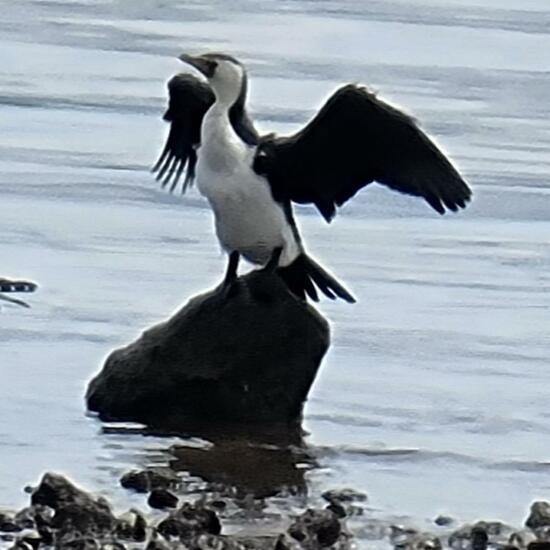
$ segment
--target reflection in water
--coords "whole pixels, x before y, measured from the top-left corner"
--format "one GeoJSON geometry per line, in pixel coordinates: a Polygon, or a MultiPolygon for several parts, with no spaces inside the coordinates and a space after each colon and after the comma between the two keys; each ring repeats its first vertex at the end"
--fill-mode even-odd
{"type": "MultiPolygon", "coordinates": [[[[307,495],[306,473],[317,466],[312,450],[307,447],[299,430],[265,430],[261,433],[255,430],[240,431],[198,426],[186,430],[185,434],[155,430],[135,425],[109,425],[102,428],[104,434],[127,436],[170,437],[171,444],[166,447],[163,453],[167,458],[167,465],[176,472],[185,473],[184,478],[199,478],[208,484],[208,488],[241,497],[266,498],[282,494],[298,495],[303,496],[307,495]],[[174,443],[172,438],[178,435],[178,442],[174,443]]],[[[158,452],[155,452],[154,465],[159,466],[158,452]]]]}

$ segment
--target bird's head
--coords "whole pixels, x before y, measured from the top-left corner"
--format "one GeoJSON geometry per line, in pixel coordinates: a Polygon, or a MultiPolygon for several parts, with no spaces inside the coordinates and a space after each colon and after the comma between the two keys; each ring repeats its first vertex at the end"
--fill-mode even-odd
{"type": "Polygon", "coordinates": [[[192,66],[202,73],[207,79],[219,102],[226,104],[229,106],[236,102],[239,97],[245,92],[246,81],[245,70],[241,63],[234,58],[226,54],[218,53],[207,53],[202,55],[194,56],[186,54],[180,54],[179,59],[183,62],[192,66]]]}

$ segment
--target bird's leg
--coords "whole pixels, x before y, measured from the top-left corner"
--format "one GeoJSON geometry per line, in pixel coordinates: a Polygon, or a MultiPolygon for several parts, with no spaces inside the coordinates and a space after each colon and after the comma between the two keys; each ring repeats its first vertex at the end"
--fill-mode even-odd
{"type": "Polygon", "coordinates": [[[278,266],[281,255],[283,251],[283,246],[274,248],[270,259],[263,269],[266,272],[273,273],[278,266]]]}
{"type": "Polygon", "coordinates": [[[227,287],[231,285],[237,278],[237,270],[240,258],[240,255],[238,251],[232,251],[229,256],[229,259],[225,276],[222,286],[227,287]]]}
{"type": "Polygon", "coordinates": [[[221,287],[222,292],[225,298],[230,298],[234,296],[238,293],[239,286],[237,283],[237,270],[240,258],[240,255],[238,251],[232,251],[229,256],[226,273],[223,281],[221,287]]]}

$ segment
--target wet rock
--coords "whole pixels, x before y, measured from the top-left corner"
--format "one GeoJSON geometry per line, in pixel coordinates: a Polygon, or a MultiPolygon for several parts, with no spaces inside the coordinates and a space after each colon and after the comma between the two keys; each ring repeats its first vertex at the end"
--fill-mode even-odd
{"type": "Polygon", "coordinates": [[[153,508],[159,509],[172,508],[176,508],[178,503],[178,499],[176,495],[165,489],[154,489],[150,494],[148,498],[148,505],[153,508]]]}
{"type": "Polygon", "coordinates": [[[183,429],[189,421],[250,425],[299,424],[303,405],[322,359],[329,346],[329,330],[327,322],[310,306],[294,297],[276,274],[255,271],[237,280],[234,293],[219,288],[194,298],[169,320],[147,331],[135,342],[112,353],[100,373],[89,384],[86,397],[89,410],[98,412],[103,419],[118,420],[134,420],[165,429],[183,429]]]}
{"type": "Polygon", "coordinates": [[[35,550],[39,547],[39,545],[43,543],[43,540],[40,534],[36,530],[32,530],[27,532],[20,536],[20,540],[21,540],[30,546],[35,550]]]}
{"type": "Polygon", "coordinates": [[[152,538],[148,543],[145,550],[173,550],[173,547],[161,536],[155,534],[152,538]]]}
{"type": "Polygon", "coordinates": [[[340,503],[338,502],[333,502],[326,507],[327,510],[329,510],[339,518],[343,518],[347,516],[347,511],[345,507],[340,503]]]}
{"type": "Polygon", "coordinates": [[[513,531],[508,538],[507,544],[522,549],[527,547],[529,543],[535,541],[536,537],[534,533],[530,530],[522,530],[520,531],[513,531]]]}
{"type": "Polygon", "coordinates": [[[312,547],[328,547],[337,542],[342,532],[342,527],[336,515],[329,510],[320,510],[308,509],[292,523],[288,530],[289,535],[307,548],[312,547]]]}
{"type": "MultiPolygon", "coordinates": [[[[53,473],[45,473],[38,487],[31,496],[31,504],[36,505],[45,505],[56,511],[51,521],[51,527],[56,530],[61,531],[61,536],[66,531],[70,532],[77,531],[81,533],[94,532],[109,532],[114,528],[116,521],[107,504],[100,499],[96,500],[82,490],[76,487],[64,477],[53,473]]],[[[74,544],[88,544],[84,542],[78,543],[74,544]]]]}
{"type": "Polygon", "coordinates": [[[339,518],[343,518],[347,516],[354,516],[363,514],[363,509],[353,504],[357,502],[362,503],[367,501],[367,495],[349,488],[344,489],[334,490],[330,490],[323,493],[322,496],[329,504],[326,509],[331,511],[339,518]]]}
{"type": "Polygon", "coordinates": [[[486,550],[488,543],[489,539],[487,531],[484,527],[477,525],[472,528],[470,536],[470,541],[472,550],[486,550]]]}
{"type": "Polygon", "coordinates": [[[335,502],[342,503],[365,502],[367,501],[367,494],[348,488],[343,489],[326,491],[321,495],[325,500],[331,504],[335,502]]]}
{"type": "Polygon", "coordinates": [[[533,541],[533,542],[528,543],[527,550],[550,550],[550,542],[546,541],[533,541]]]}
{"type": "Polygon", "coordinates": [[[389,528],[389,540],[392,545],[396,548],[408,548],[416,540],[420,533],[415,529],[406,527],[399,525],[391,525],[389,528]]]}
{"type": "Polygon", "coordinates": [[[149,469],[140,471],[134,470],[126,473],[121,477],[120,482],[123,488],[132,489],[140,493],[146,493],[156,489],[165,489],[177,487],[180,481],[178,476],[172,470],[166,469],[149,469]]]}
{"type": "Polygon", "coordinates": [[[56,547],[60,550],[100,550],[100,545],[99,541],[95,538],[90,536],[85,537],[79,536],[77,534],[63,537],[56,543],[56,547]]]}
{"type": "Polygon", "coordinates": [[[117,518],[115,533],[116,537],[124,540],[128,540],[138,542],[142,542],[146,539],[147,529],[147,524],[145,519],[139,511],[132,509],[127,513],[117,518]]]}
{"type": "Polygon", "coordinates": [[[525,522],[525,526],[534,529],[550,525],[550,504],[545,501],[534,501],[531,506],[529,515],[525,522]]]}
{"type": "Polygon", "coordinates": [[[434,523],[439,526],[447,526],[451,525],[454,521],[451,517],[443,515],[439,515],[434,519],[434,523]]]}
{"type": "Polygon", "coordinates": [[[175,537],[179,538],[183,542],[187,542],[197,537],[202,534],[208,534],[219,535],[221,532],[221,523],[216,513],[212,510],[203,506],[200,503],[192,504],[186,502],[177,510],[170,513],[168,517],[163,520],[158,524],[156,529],[164,538],[169,539],[175,537]]]}
{"type": "Polygon", "coordinates": [[[277,539],[273,550],[290,550],[291,548],[291,544],[287,542],[286,538],[284,534],[281,534],[277,539]]]}
{"type": "Polygon", "coordinates": [[[5,533],[9,533],[21,531],[22,529],[14,520],[13,518],[6,514],[2,514],[0,517],[0,532],[5,533]]]}

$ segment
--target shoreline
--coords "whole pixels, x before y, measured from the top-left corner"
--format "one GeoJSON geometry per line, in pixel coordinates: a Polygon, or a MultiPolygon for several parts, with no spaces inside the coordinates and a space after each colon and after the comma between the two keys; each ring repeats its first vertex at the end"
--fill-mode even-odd
{"type": "Polygon", "coordinates": [[[352,489],[326,491],[322,496],[323,501],[312,504],[307,498],[300,499],[291,491],[259,496],[235,486],[216,482],[205,482],[198,498],[196,488],[190,491],[181,475],[166,466],[126,472],[118,482],[119,490],[136,492],[147,498],[145,509],[131,508],[126,511],[114,510],[113,504],[103,497],[97,497],[60,474],[45,473],[38,487],[24,489],[29,496],[29,504],[18,510],[7,511],[6,506],[0,504],[0,547],[15,550],[35,550],[45,548],[119,550],[145,548],[149,550],[164,550],[179,548],[245,550],[293,550],[323,548],[345,549],[366,548],[393,548],[397,550],[424,550],[448,548],[455,550],[485,550],[490,547],[505,550],[550,550],[550,504],[544,501],[534,502],[523,527],[515,528],[498,521],[483,521],[460,525],[449,516],[440,516],[434,519],[433,529],[420,530],[412,526],[375,518],[369,509],[367,495],[352,489]],[[276,508],[271,504],[274,499],[279,503],[276,508]]]}

